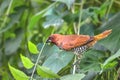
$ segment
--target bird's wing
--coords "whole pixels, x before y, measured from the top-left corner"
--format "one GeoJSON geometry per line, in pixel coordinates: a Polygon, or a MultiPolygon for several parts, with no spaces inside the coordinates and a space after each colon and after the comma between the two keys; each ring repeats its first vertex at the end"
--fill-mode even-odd
{"type": "Polygon", "coordinates": [[[66,50],[69,50],[76,47],[84,45],[92,41],[93,41],[93,37],[91,37],[87,35],[66,35],[64,38],[63,45],[62,43],[62,48],[66,50]]]}

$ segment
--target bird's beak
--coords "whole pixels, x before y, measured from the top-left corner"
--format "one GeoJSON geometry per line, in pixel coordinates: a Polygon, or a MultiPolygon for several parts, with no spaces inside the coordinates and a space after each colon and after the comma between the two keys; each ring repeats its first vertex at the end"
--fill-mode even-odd
{"type": "Polygon", "coordinates": [[[46,43],[50,43],[51,41],[49,38],[46,42],[46,43]]]}

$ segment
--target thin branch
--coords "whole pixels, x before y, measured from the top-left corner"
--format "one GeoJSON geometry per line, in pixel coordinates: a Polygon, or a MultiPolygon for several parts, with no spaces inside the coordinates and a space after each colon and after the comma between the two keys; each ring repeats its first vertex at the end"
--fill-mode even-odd
{"type": "Polygon", "coordinates": [[[110,4],[106,14],[106,19],[108,19],[108,16],[110,11],[113,4],[113,1],[115,0],[111,0],[111,4],[110,4]]]}
{"type": "Polygon", "coordinates": [[[119,5],[120,5],[120,1],[115,0],[114,2],[119,5]]]}
{"type": "Polygon", "coordinates": [[[80,12],[79,17],[78,30],[77,34],[79,35],[80,31],[81,24],[82,14],[83,11],[81,10],[83,10],[84,0],[81,0],[80,12]]]}
{"type": "Polygon", "coordinates": [[[2,24],[1,25],[0,29],[2,29],[5,25],[7,21],[9,13],[10,13],[11,5],[12,7],[13,0],[11,0],[6,13],[5,15],[6,15],[4,20],[2,24]]]}
{"type": "MultiPolygon", "coordinates": [[[[76,71],[76,64],[73,64],[73,70],[72,74],[74,75],[76,71]]],[[[75,54],[74,63],[76,63],[76,58],[77,56],[75,54]]]]}
{"type": "MultiPolygon", "coordinates": [[[[82,0],[80,7],[80,11],[81,11],[79,15],[79,22],[77,27],[75,22],[73,23],[75,34],[76,32],[79,36],[81,23],[82,12],[84,1],[85,0],[82,0]]],[[[75,74],[76,70],[76,64],[73,65],[73,70],[72,74],[75,74]]],[[[78,60],[76,58],[77,56],[75,54],[74,63],[78,60]]],[[[72,8],[72,13],[74,13],[74,4],[72,8]]]]}
{"type": "MultiPolygon", "coordinates": [[[[75,35],[77,32],[77,27],[75,21],[73,24],[75,35]]],[[[74,8],[75,10],[74,6],[75,7],[74,3],[71,9],[71,10],[74,15],[75,11],[74,8]]]]}
{"type": "Polygon", "coordinates": [[[33,76],[35,72],[37,65],[39,61],[40,57],[45,45],[45,42],[41,49],[41,51],[40,51],[36,62],[33,69],[30,80],[33,80],[33,76]]]}
{"type": "MultiPolygon", "coordinates": [[[[77,27],[75,21],[73,24],[75,35],[77,32],[77,27]]],[[[76,69],[76,65],[73,65],[73,70],[72,74],[75,74],[76,69]]],[[[71,10],[74,15],[75,11],[74,8],[75,10],[74,6],[75,8],[74,3],[71,9],[71,10]]],[[[73,63],[76,62],[76,56],[75,54],[74,61],[73,63]]]]}

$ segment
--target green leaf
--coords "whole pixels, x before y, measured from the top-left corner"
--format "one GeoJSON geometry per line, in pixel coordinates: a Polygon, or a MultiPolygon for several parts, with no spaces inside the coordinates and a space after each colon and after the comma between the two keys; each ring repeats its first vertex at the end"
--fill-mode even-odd
{"type": "Polygon", "coordinates": [[[29,80],[29,78],[26,74],[21,71],[17,69],[16,69],[9,64],[8,64],[10,71],[13,76],[16,80],[22,80],[20,79],[25,80],[29,80]]]}
{"type": "MultiPolygon", "coordinates": [[[[120,48],[116,53],[108,58],[103,64],[103,68],[109,63],[120,56],[120,48]]],[[[114,64],[115,64],[115,63],[114,62],[114,64]]]]}
{"type": "Polygon", "coordinates": [[[64,21],[61,17],[54,15],[49,15],[48,17],[47,15],[46,22],[43,23],[43,27],[46,28],[50,27],[51,26],[58,27],[62,25],[64,21]]]}
{"type": "Polygon", "coordinates": [[[54,3],[52,4],[45,9],[37,13],[31,17],[28,27],[31,29],[33,29],[34,26],[38,21],[41,17],[43,17],[45,12],[47,11],[57,3],[54,3]]]}
{"type": "Polygon", "coordinates": [[[19,6],[21,7],[16,7],[17,9],[16,8],[14,12],[16,13],[13,13],[9,14],[9,18],[10,18],[9,22],[6,23],[4,27],[3,25],[3,28],[0,28],[0,33],[2,33],[9,30],[10,28],[14,27],[14,25],[18,23],[20,18],[21,18],[22,13],[23,13],[26,8],[27,7],[19,6]]]}
{"type": "Polygon", "coordinates": [[[85,74],[73,74],[75,75],[70,74],[72,75],[67,75],[60,78],[60,80],[80,80],[85,77],[85,74]]]}
{"type": "Polygon", "coordinates": [[[47,59],[43,64],[43,66],[45,66],[49,68],[51,69],[49,70],[51,70],[56,73],[57,73],[69,63],[73,58],[74,54],[70,52],[66,51],[59,50],[56,52],[57,51],[53,52],[53,54],[52,55],[47,58],[47,59]]]}
{"type": "Polygon", "coordinates": [[[100,66],[104,69],[109,69],[115,67],[118,62],[117,61],[113,61],[108,63],[105,65],[100,66]]]}
{"type": "Polygon", "coordinates": [[[99,32],[99,33],[105,30],[112,29],[112,33],[106,38],[102,40],[99,41],[100,44],[104,46],[108,49],[113,53],[115,53],[118,49],[119,51],[120,45],[120,35],[117,34],[120,34],[120,12],[116,14],[112,17],[99,28],[98,30],[100,30],[100,32],[99,31],[96,32],[99,32]]]}
{"type": "MultiPolygon", "coordinates": [[[[0,6],[0,11],[1,9],[0,16],[5,15],[5,13],[4,13],[6,9],[10,3],[10,0],[6,0],[2,2],[0,6]]],[[[1,16],[1,18],[2,18],[2,17],[1,16]]]]}
{"type": "Polygon", "coordinates": [[[75,0],[55,0],[63,3],[65,3],[67,5],[68,9],[70,9],[75,0]]]}
{"type": "Polygon", "coordinates": [[[53,72],[48,68],[43,66],[37,66],[37,72],[41,77],[46,78],[59,78],[60,76],[53,72]]]}
{"type": "Polygon", "coordinates": [[[34,54],[38,54],[39,50],[38,52],[36,45],[30,41],[28,41],[28,47],[30,52],[34,54]]]}
{"type": "MultiPolygon", "coordinates": [[[[6,55],[10,55],[14,53],[16,53],[16,52],[20,47],[21,42],[22,42],[23,35],[23,31],[20,27],[19,30],[18,29],[15,33],[14,31],[15,34],[13,34],[17,36],[15,38],[11,38],[11,39],[5,41],[5,47],[4,45],[5,49],[5,53],[6,55]]],[[[10,35],[10,34],[9,33],[9,35],[10,35]]]]}
{"type": "Polygon", "coordinates": [[[101,51],[92,49],[90,50],[89,50],[84,53],[82,54],[84,54],[82,58],[80,64],[80,66],[81,70],[80,68],[81,72],[85,72],[92,71],[99,72],[101,70],[100,65],[101,62],[102,64],[101,59],[102,59],[106,56],[104,55],[105,53],[101,51]]]}
{"type": "Polygon", "coordinates": [[[30,30],[33,29],[34,26],[43,15],[45,12],[46,11],[42,11],[32,16],[31,18],[28,26],[30,30]]]}
{"type": "MultiPolygon", "coordinates": [[[[52,54],[58,52],[59,48],[54,45],[55,46],[48,45],[46,44],[42,52],[41,56],[45,56],[47,58],[51,56],[52,55],[54,55],[52,54]]],[[[40,51],[43,45],[44,44],[40,43],[37,45],[38,50],[40,51]]]]}
{"type": "Polygon", "coordinates": [[[81,26],[80,33],[81,34],[93,36],[94,35],[93,31],[94,33],[94,27],[90,24],[83,24],[85,25],[81,26]]]}
{"type": "Polygon", "coordinates": [[[102,73],[104,69],[108,69],[115,66],[117,63],[116,61],[113,61],[114,59],[118,58],[120,56],[120,49],[116,52],[117,53],[109,57],[103,64],[101,64],[101,68],[103,69],[99,72],[102,73]],[[112,61],[113,61],[113,62],[112,61]]]}
{"type": "Polygon", "coordinates": [[[21,59],[23,64],[25,68],[29,69],[33,67],[34,65],[29,58],[26,57],[21,54],[20,55],[21,59]]]}

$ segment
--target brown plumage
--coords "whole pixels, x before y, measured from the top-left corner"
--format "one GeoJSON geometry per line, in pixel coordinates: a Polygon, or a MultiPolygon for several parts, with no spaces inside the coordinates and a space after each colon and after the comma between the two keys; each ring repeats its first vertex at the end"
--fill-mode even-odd
{"type": "Polygon", "coordinates": [[[83,35],[65,35],[57,34],[53,34],[48,38],[47,42],[50,42],[54,44],[59,47],[59,48],[67,51],[71,51],[71,50],[75,52],[77,54],[79,54],[83,52],[89,48],[90,47],[94,45],[97,41],[102,39],[108,36],[112,31],[113,30],[107,30],[103,32],[102,33],[95,36],[83,35]]]}

